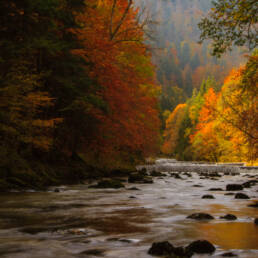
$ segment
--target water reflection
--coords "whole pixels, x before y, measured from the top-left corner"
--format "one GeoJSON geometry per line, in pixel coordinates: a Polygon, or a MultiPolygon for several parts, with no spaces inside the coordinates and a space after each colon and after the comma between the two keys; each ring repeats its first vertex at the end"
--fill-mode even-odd
{"type": "Polygon", "coordinates": [[[199,229],[204,239],[208,240],[224,249],[258,249],[258,227],[254,223],[238,222],[228,222],[226,223],[199,224],[199,229]]]}

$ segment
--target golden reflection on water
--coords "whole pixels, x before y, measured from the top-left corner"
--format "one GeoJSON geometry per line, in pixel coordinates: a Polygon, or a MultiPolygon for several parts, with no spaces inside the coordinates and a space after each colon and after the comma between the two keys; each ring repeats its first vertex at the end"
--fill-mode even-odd
{"type": "Polygon", "coordinates": [[[227,222],[225,223],[218,223],[204,224],[200,224],[198,228],[203,236],[203,238],[208,240],[214,244],[218,245],[224,249],[258,249],[258,226],[253,223],[241,222],[227,222]]]}

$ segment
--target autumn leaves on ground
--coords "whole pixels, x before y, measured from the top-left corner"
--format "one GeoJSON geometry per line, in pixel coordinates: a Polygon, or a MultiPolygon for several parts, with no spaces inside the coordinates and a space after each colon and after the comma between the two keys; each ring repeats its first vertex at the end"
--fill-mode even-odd
{"type": "MultiPolygon", "coordinates": [[[[223,86],[219,88],[213,79],[203,78],[203,84],[194,86],[192,97],[172,110],[165,123],[161,105],[162,85],[156,78],[156,68],[152,63],[152,48],[148,42],[148,36],[154,23],[141,8],[137,8],[131,0],[112,0],[64,1],[54,0],[20,1],[0,1],[0,142],[0,190],[29,187],[40,188],[54,184],[79,182],[89,177],[108,176],[115,170],[130,170],[146,158],[161,155],[173,156],[179,159],[229,162],[236,161],[255,162],[257,155],[257,52],[250,53],[246,65],[232,71],[227,77],[223,86]],[[166,122],[166,128],[161,128],[166,122]]],[[[192,88],[188,86],[186,93],[192,88]]]]}

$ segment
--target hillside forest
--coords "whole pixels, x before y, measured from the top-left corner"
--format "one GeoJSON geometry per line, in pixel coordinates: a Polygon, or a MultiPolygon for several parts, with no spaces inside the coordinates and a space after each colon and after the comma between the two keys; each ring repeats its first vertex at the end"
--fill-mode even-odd
{"type": "MultiPolygon", "coordinates": [[[[211,33],[205,38],[206,21],[201,19],[207,15],[213,4],[209,0],[151,0],[147,1],[119,0],[0,0],[0,190],[13,187],[42,187],[63,182],[68,183],[79,182],[87,178],[110,176],[114,173],[130,170],[147,158],[161,155],[172,156],[182,160],[198,160],[216,162],[244,161],[253,164],[257,161],[258,148],[257,143],[257,80],[258,53],[255,49],[258,42],[248,47],[238,34],[230,42],[234,45],[230,51],[212,45],[211,33]],[[220,49],[219,55],[212,55],[213,48],[220,49]],[[241,42],[233,42],[238,37],[241,42]]],[[[246,10],[257,9],[257,4],[249,0],[251,8],[246,10]]],[[[247,17],[255,17],[251,24],[257,24],[257,14],[247,17]]]]}

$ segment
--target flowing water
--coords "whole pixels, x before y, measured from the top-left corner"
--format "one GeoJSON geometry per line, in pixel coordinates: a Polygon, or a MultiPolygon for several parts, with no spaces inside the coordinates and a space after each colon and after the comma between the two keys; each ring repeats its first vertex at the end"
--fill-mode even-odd
{"type": "MultiPolygon", "coordinates": [[[[183,180],[168,176],[161,178],[154,178],[154,184],[125,184],[126,188],[117,190],[111,189],[92,189],[86,185],[64,186],[59,188],[61,192],[55,192],[51,189],[47,192],[13,192],[0,195],[0,258],[41,258],[56,257],[65,258],[104,257],[143,258],[152,257],[146,253],[153,242],[169,240],[175,246],[186,245],[195,240],[200,239],[207,239],[217,247],[216,252],[211,256],[218,257],[229,250],[243,257],[258,258],[258,227],[253,221],[258,215],[257,208],[247,206],[258,199],[258,184],[250,188],[246,188],[242,191],[250,196],[250,200],[242,200],[234,199],[234,195],[224,195],[227,191],[209,191],[208,188],[224,188],[229,183],[242,183],[258,177],[257,170],[240,170],[240,175],[224,175],[217,180],[209,179],[200,179],[199,175],[193,171],[201,167],[201,171],[210,169],[201,164],[179,164],[169,160],[158,160],[155,166],[155,170],[170,171],[183,171],[182,166],[194,168],[188,169],[192,176],[182,175],[183,180]],[[211,221],[200,222],[188,219],[185,217],[195,212],[207,212],[216,218],[211,221]],[[218,218],[229,213],[236,215],[239,219],[229,222],[218,218]],[[216,199],[201,199],[204,194],[213,194],[216,199]],[[141,190],[127,190],[131,187],[136,187],[141,190]],[[175,164],[178,168],[174,168],[175,164]]],[[[225,168],[218,166],[216,172],[225,172],[225,168]]],[[[192,257],[209,257],[196,255],[192,257]]],[[[154,166],[148,166],[150,171],[154,166]]],[[[237,170],[231,166],[231,170],[237,170]]]]}

